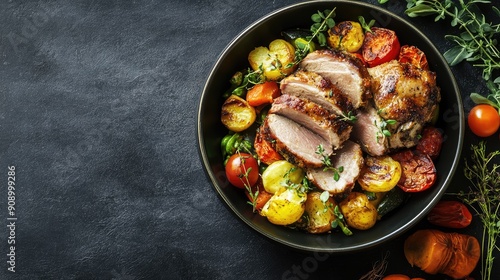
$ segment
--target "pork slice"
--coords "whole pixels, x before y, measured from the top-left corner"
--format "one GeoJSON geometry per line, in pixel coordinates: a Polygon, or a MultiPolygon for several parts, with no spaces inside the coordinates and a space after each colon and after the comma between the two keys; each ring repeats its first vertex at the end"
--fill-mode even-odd
{"type": "Polygon", "coordinates": [[[349,138],[352,127],[350,124],[338,117],[316,103],[311,101],[287,94],[285,94],[275,99],[269,111],[270,114],[278,114],[288,118],[307,128],[324,139],[328,144],[330,146],[336,149],[340,148],[344,142],[349,138]]]}
{"type": "Polygon", "coordinates": [[[343,167],[343,171],[339,175],[339,180],[335,182],[334,173],[332,170],[324,170],[324,168],[312,168],[307,170],[307,177],[315,186],[332,194],[339,194],[351,190],[360,174],[360,172],[364,162],[363,154],[360,145],[352,141],[348,140],[344,144],[343,148],[335,152],[335,155],[331,157],[332,166],[338,169],[338,168],[343,167]]]}
{"type": "Polygon", "coordinates": [[[316,103],[333,113],[339,116],[342,116],[350,112],[354,112],[354,107],[350,100],[346,97],[340,89],[329,81],[325,79],[317,73],[304,71],[297,71],[293,74],[283,79],[280,83],[280,88],[282,93],[291,95],[307,99],[316,103]]]}
{"type": "Polygon", "coordinates": [[[333,149],[324,138],[296,122],[284,116],[276,114],[268,114],[268,115],[263,125],[263,133],[268,140],[273,143],[276,151],[282,155],[285,159],[301,168],[320,167],[323,165],[323,156],[316,153],[317,150],[320,145],[324,148],[324,155],[329,156],[333,153],[333,149]]]}
{"type": "Polygon", "coordinates": [[[423,129],[422,123],[413,121],[409,121],[399,125],[395,128],[390,128],[391,135],[388,140],[389,147],[391,150],[401,148],[410,148],[417,145],[421,132],[423,129]]]}
{"type": "Polygon", "coordinates": [[[374,107],[368,102],[367,105],[363,110],[359,110],[357,116],[357,121],[353,125],[351,136],[351,139],[360,144],[363,151],[373,156],[379,156],[388,152],[388,141],[387,137],[383,135],[380,127],[384,120],[379,115],[374,107]]]}
{"type": "Polygon", "coordinates": [[[360,60],[350,55],[340,51],[326,50],[317,50],[307,55],[299,65],[299,69],[317,73],[322,76],[340,89],[350,100],[355,108],[358,108],[364,105],[367,98],[371,96],[371,91],[370,87],[371,79],[367,69],[360,60]]]}

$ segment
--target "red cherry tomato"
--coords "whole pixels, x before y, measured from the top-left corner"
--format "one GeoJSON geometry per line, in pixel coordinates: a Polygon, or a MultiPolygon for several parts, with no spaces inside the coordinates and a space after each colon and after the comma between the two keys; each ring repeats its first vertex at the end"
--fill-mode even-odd
{"type": "Polygon", "coordinates": [[[418,192],[426,190],[434,184],[437,176],[435,167],[430,157],[417,151],[406,150],[392,155],[393,159],[399,162],[402,168],[402,172],[401,177],[397,185],[405,192],[418,192]]]}
{"type": "Polygon", "coordinates": [[[257,160],[251,155],[247,153],[236,153],[229,158],[226,164],[225,169],[227,178],[230,183],[236,187],[244,189],[246,186],[250,187],[256,184],[258,180],[259,176],[259,169],[257,160]]]}
{"type": "Polygon", "coordinates": [[[468,116],[468,125],[472,132],[478,136],[483,137],[487,137],[493,135],[498,129],[500,125],[500,117],[499,113],[493,106],[486,104],[480,104],[473,107],[468,116]]]}
{"type": "Polygon", "coordinates": [[[443,140],[443,137],[441,133],[437,128],[433,127],[425,127],[422,133],[422,137],[419,141],[415,149],[421,152],[421,153],[429,155],[432,159],[436,159],[440,152],[443,140]]]}
{"type": "Polygon", "coordinates": [[[391,30],[383,28],[372,27],[371,30],[373,32],[366,32],[362,48],[362,55],[365,62],[371,67],[379,65],[397,58],[400,50],[400,44],[395,32],[391,30]]]}
{"type": "Polygon", "coordinates": [[[258,157],[260,161],[268,165],[278,160],[282,160],[283,158],[272,146],[272,144],[264,138],[260,132],[261,131],[258,131],[255,138],[254,143],[254,147],[258,157]]]}
{"type": "Polygon", "coordinates": [[[432,224],[439,226],[458,229],[467,227],[471,223],[472,219],[472,215],[468,208],[462,203],[458,201],[439,201],[429,213],[426,219],[432,224]]]}
{"type": "Polygon", "coordinates": [[[418,68],[425,70],[429,70],[428,62],[426,56],[423,51],[414,46],[411,46],[405,45],[401,47],[398,59],[400,63],[408,63],[412,64],[418,68]]]}

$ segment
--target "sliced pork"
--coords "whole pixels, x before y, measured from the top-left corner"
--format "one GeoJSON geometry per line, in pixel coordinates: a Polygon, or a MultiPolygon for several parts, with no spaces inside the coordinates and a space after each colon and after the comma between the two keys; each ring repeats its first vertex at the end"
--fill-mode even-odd
{"type": "Polygon", "coordinates": [[[380,156],[388,152],[388,141],[387,137],[383,135],[381,127],[384,121],[370,102],[369,101],[364,109],[358,111],[357,120],[353,125],[351,139],[352,139],[361,145],[362,150],[373,156],[380,156]]]}
{"type": "Polygon", "coordinates": [[[333,149],[324,138],[296,122],[284,116],[276,114],[269,114],[266,119],[262,127],[262,132],[269,141],[274,144],[275,150],[282,155],[285,159],[301,168],[320,167],[323,165],[323,154],[324,155],[329,156],[333,153],[333,149]],[[325,152],[321,155],[316,153],[317,149],[321,145],[325,152]]]}
{"type": "Polygon", "coordinates": [[[352,103],[342,92],[339,88],[318,74],[313,72],[298,71],[293,74],[283,79],[280,83],[280,88],[282,93],[296,96],[298,97],[307,99],[318,104],[333,113],[339,116],[342,116],[354,111],[354,108],[352,103]]]}
{"type": "Polygon", "coordinates": [[[316,103],[309,100],[286,94],[285,94],[275,99],[269,111],[269,114],[278,114],[286,117],[309,129],[311,131],[325,139],[328,145],[336,149],[340,148],[344,141],[345,141],[349,138],[352,126],[316,103]]]}
{"type": "Polygon", "coordinates": [[[299,68],[311,72],[315,72],[331,82],[334,85],[340,89],[350,100],[355,108],[363,106],[367,98],[371,96],[370,89],[370,76],[366,68],[360,60],[350,55],[343,52],[330,50],[318,50],[307,55],[299,65],[299,68]]]}
{"type": "Polygon", "coordinates": [[[324,168],[307,169],[307,177],[315,186],[332,194],[339,194],[351,190],[360,174],[364,161],[361,146],[349,140],[344,143],[343,148],[335,152],[335,155],[331,157],[332,166],[336,168],[343,167],[343,172],[339,173],[339,180],[335,181],[334,176],[334,172],[330,170],[324,170],[324,168]]]}

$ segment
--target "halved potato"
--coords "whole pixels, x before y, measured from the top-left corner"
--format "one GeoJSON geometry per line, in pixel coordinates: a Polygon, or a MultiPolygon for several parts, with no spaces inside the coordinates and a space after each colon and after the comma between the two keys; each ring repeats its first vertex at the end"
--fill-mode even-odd
{"type": "Polygon", "coordinates": [[[305,193],[299,193],[296,189],[290,188],[286,188],[282,187],[272,196],[262,209],[260,213],[261,215],[266,217],[272,223],[278,225],[289,225],[299,220],[303,214],[305,209],[305,204],[307,197],[305,193]]]}
{"type": "Polygon", "coordinates": [[[389,156],[379,156],[377,157],[367,156],[360,175],[357,180],[361,187],[363,189],[370,192],[386,192],[395,187],[400,179],[402,173],[402,169],[400,163],[389,156]]]}
{"type": "Polygon", "coordinates": [[[251,126],[254,122],[256,118],[256,112],[254,108],[249,105],[247,101],[235,95],[231,95],[222,105],[221,118],[221,122],[230,130],[236,132],[240,132],[245,130],[251,126]]]}
{"type": "Polygon", "coordinates": [[[351,53],[357,52],[361,47],[363,43],[364,39],[364,34],[363,30],[361,26],[358,22],[350,21],[342,21],[335,25],[335,26],[328,30],[328,35],[327,41],[329,46],[336,49],[344,50],[351,53]]]}
{"type": "Polygon", "coordinates": [[[276,39],[271,42],[268,47],[261,46],[256,48],[249,53],[248,58],[249,64],[254,71],[258,71],[262,67],[263,74],[266,78],[268,80],[276,81],[292,73],[296,67],[290,67],[290,64],[294,62],[295,58],[295,48],[288,42],[282,39],[276,39]]]}
{"type": "Polygon", "coordinates": [[[370,203],[367,196],[363,193],[357,192],[351,192],[346,199],[342,200],[339,204],[342,213],[344,217],[346,222],[350,227],[361,230],[366,230],[374,226],[377,220],[377,211],[374,205],[370,203]]]}
{"type": "Polygon", "coordinates": [[[299,184],[303,180],[304,176],[304,171],[285,160],[279,160],[274,162],[267,167],[262,174],[262,180],[264,188],[267,192],[274,194],[288,183],[299,184]]]}
{"type": "Polygon", "coordinates": [[[305,206],[305,211],[308,216],[308,220],[307,231],[311,233],[322,233],[327,232],[332,229],[331,224],[336,218],[334,214],[333,210],[336,204],[331,196],[326,203],[321,200],[321,192],[314,191],[307,194],[307,200],[305,206]]]}

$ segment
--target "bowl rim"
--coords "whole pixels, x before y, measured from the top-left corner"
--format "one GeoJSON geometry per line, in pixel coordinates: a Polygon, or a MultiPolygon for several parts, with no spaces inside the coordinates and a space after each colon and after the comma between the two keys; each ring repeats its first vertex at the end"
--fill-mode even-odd
{"type": "Polygon", "coordinates": [[[384,8],[369,3],[363,2],[344,0],[312,0],[284,6],[268,13],[254,21],[237,34],[222,50],[213,64],[207,77],[198,103],[197,126],[197,136],[198,152],[202,161],[203,169],[217,195],[224,201],[224,205],[234,214],[249,227],[273,241],[301,251],[333,253],[342,253],[359,251],[369,249],[388,241],[394,239],[413,227],[424,217],[441,198],[444,194],[450,183],[458,167],[463,146],[465,131],[464,111],[462,99],[458,84],[449,66],[444,57],[428,37],[413,24],[396,14],[384,8]],[[448,76],[452,81],[452,87],[457,102],[458,126],[458,131],[457,148],[453,156],[453,160],[450,171],[446,175],[443,181],[443,186],[439,191],[424,208],[419,211],[419,213],[395,231],[391,233],[390,238],[382,237],[373,240],[360,245],[337,248],[317,248],[313,249],[309,247],[280,239],[275,236],[264,231],[258,227],[234,206],[224,192],[218,187],[218,183],[216,175],[209,167],[210,163],[205,146],[205,139],[203,139],[203,128],[201,119],[204,110],[203,105],[210,82],[214,77],[218,69],[230,50],[246,35],[270,18],[276,15],[292,9],[325,3],[354,5],[364,8],[368,8],[389,16],[401,22],[424,39],[427,46],[431,48],[433,52],[439,54],[438,57],[446,72],[440,75],[448,76]]]}

